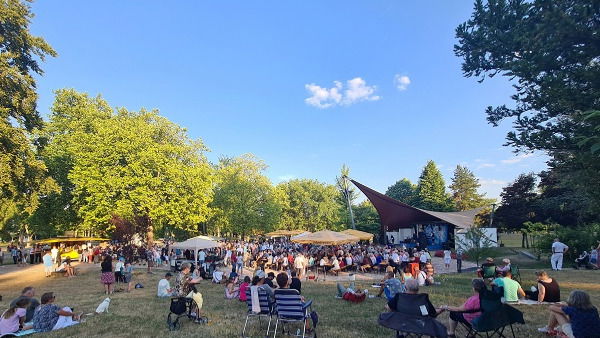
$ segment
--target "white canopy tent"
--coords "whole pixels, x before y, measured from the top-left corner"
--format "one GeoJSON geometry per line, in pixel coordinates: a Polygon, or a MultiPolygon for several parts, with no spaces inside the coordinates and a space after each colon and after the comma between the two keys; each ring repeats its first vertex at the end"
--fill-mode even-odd
{"type": "Polygon", "coordinates": [[[186,241],[174,243],[172,246],[173,248],[194,250],[194,256],[198,255],[197,254],[198,250],[218,247],[219,243],[215,241],[208,239],[204,236],[199,236],[188,239],[186,241]]]}
{"type": "Polygon", "coordinates": [[[304,232],[299,234],[291,237],[290,239],[295,239],[300,238],[307,235],[311,234],[311,232],[307,231],[304,232]]]}

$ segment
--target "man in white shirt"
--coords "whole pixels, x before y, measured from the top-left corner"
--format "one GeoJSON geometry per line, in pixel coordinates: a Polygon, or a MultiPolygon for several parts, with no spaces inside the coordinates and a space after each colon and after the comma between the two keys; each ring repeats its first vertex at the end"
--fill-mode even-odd
{"type": "Polygon", "coordinates": [[[563,257],[564,253],[568,252],[569,247],[560,241],[559,238],[555,238],[554,242],[552,245],[552,252],[551,261],[552,269],[557,271],[562,269],[563,257]]]}
{"type": "Polygon", "coordinates": [[[170,286],[170,285],[169,281],[172,276],[171,272],[167,272],[164,278],[160,280],[158,284],[157,295],[159,297],[169,297],[173,295],[173,290],[170,286]]]}

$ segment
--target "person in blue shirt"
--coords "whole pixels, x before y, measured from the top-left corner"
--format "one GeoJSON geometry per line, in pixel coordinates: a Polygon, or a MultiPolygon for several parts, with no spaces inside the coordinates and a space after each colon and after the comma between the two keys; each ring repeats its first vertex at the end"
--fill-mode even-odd
{"type": "Polygon", "coordinates": [[[592,305],[589,295],[585,292],[580,290],[574,290],[570,294],[566,304],[558,305],[550,305],[549,310],[550,314],[547,326],[538,329],[539,332],[547,333],[553,331],[559,325],[560,330],[570,337],[583,338],[590,338],[599,337],[600,319],[597,308],[592,305]]]}

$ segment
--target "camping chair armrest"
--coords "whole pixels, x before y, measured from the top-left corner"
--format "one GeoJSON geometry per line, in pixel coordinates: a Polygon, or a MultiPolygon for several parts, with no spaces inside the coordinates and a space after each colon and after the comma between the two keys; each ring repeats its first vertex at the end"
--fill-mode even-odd
{"type": "Polygon", "coordinates": [[[312,304],[312,300],[310,300],[306,302],[302,305],[302,309],[305,310],[308,308],[310,308],[312,304]]]}

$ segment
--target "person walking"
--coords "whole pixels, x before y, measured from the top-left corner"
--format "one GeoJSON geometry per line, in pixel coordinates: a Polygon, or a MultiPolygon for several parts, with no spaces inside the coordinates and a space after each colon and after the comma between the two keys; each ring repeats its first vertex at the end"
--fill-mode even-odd
{"type": "Polygon", "coordinates": [[[458,248],[456,252],[456,256],[457,272],[460,273],[462,272],[462,259],[463,253],[462,249],[458,248]]]}
{"type": "Polygon", "coordinates": [[[568,246],[561,242],[560,242],[559,238],[555,238],[551,248],[552,249],[552,253],[551,260],[552,269],[556,271],[562,270],[563,256],[568,250],[569,248],[568,246]]]}
{"type": "Polygon", "coordinates": [[[45,277],[51,277],[51,275],[53,271],[53,260],[51,254],[49,250],[46,250],[44,256],[42,257],[44,268],[45,273],[45,277]]]}

